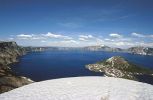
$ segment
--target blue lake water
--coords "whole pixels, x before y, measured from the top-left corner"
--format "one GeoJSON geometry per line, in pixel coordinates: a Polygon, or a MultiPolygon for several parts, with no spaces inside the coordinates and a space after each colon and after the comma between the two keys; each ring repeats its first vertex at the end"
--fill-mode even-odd
{"type": "Polygon", "coordinates": [[[153,56],[148,56],[136,55],[125,53],[106,52],[101,52],[95,51],[97,52],[89,51],[46,51],[44,52],[38,52],[30,53],[21,57],[20,56],[19,62],[12,65],[12,70],[16,72],[18,75],[22,75],[26,77],[28,77],[35,81],[40,81],[50,79],[61,78],[65,77],[84,76],[102,76],[102,73],[98,73],[92,72],[85,68],[85,65],[88,64],[95,63],[98,61],[106,59],[113,56],[122,56],[129,60],[129,61],[142,66],[148,67],[153,69],[153,56]]]}

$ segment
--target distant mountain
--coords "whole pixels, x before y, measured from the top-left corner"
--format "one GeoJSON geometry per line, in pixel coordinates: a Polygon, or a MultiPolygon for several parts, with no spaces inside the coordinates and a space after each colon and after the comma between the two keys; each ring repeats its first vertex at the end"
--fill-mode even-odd
{"type": "Polygon", "coordinates": [[[23,47],[23,49],[27,52],[39,52],[43,51],[48,50],[48,47],[34,47],[28,46],[30,47],[23,47]]]}
{"type": "Polygon", "coordinates": [[[112,51],[110,47],[102,45],[98,45],[100,46],[90,46],[84,47],[84,50],[97,51],[112,51]]]}
{"type": "MultiPolygon", "coordinates": [[[[57,47],[56,46],[57,50],[62,51],[60,50],[64,51],[62,50],[66,51],[73,50],[73,51],[78,50],[82,50],[82,48],[78,47],[57,47]]],[[[52,47],[51,46],[51,48],[52,48],[52,47]]]]}
{"type": "Polygon", "coordinates": [[[113,48],[108,46],[102,45],[98,45],[100,46],[88,46],[83,48],[84,50],[95,51],[104,51],[117,52],[124,51],[120,48],[113,48]]]}
{"type": "Polygon", "coordinates": [[[150,75],[153,74],[153,71],[149,69],[141,67],[138,66],[130,62],[129,62],[122,57],[118,56],[114,56],[106,60],[98,62],[94,64],[85,65],[87,66],[85,67],[92,71],[98,72],[102,72],[107,76],[122,78],[123,78],[129,79],[136,80],[138,79],[134,76],[137,75],[141,75],[146,74],[150,75]]]}
{"type": "Polygon", "coordinates": [[[145,47],[132,47],[128,49],[128,53],[129,52],[133,54],[147,55],[153,55],[153,48],[145,47]]]}
{"type": "Polygon", "coordinates": [[[126,49],[117,48],[113,48],[108,46],[102,45],[98,45],[100,46],[91,46],[83,47],[83,50],[96,51],[102,51],[117,52],[122,52],[135,54],[146,55],[153,55],[153,48],[147,47],[133,47],[126,49]]]}
{"type": "Polygon", "coordinates": [[[59,50],[57,51],[65,50],[63,51],[76,50],[91,51],[101,51],[116,52],[121,52],[134,54],[145,55],[153,55],[153,48],[147,47],[132,47],[127,49],[115,48],[104,45],[96,45],[98,46],[94,46],[78,47],[22,47],[24,48],[26,52],[31,52],[46,51],[55,51],[59,50]]]}

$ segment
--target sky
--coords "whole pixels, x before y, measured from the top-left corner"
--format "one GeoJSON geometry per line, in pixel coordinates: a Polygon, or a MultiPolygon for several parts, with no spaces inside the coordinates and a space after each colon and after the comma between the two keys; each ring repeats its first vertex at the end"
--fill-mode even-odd
{"type": "Polygon", "coordinates": [[[153,0],[0,0],[0,41],[16,41],[19,45],[26,46],[52,46],[77,47],[99,45],[105,45],[115,47],[126,48],[134,46],[140,46],[153,47],[153,0]]]}

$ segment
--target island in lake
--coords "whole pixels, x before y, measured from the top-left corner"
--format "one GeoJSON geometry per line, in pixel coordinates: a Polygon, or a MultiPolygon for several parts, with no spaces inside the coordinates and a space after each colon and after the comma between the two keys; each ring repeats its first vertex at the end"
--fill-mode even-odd
{"type": "Polygon", "coordinates": [[[151,75],[153,74],[153,70],[149,69],[145,67],[141,67],[130,62],[123,58],[124,57],[118,56],[114,56],[106,60],[97,62],[98,63],[86,65],[86,68],[90,70],[91,71],[99,72],[103,72],[106,76],[112,77],[123,78],[127,79],[136,80],[138,81],[137,76],[140,75],[151,75]]]}

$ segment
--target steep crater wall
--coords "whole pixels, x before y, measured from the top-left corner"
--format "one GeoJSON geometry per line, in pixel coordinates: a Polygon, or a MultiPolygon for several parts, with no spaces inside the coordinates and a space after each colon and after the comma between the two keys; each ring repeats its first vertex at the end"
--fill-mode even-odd
{"type": "Polygon", "coordinates": [[[0,93],[2,93],[13,89],[18,87],[34,82],[32,81],[31,80],[21,76],[17,76],[12,72],[10,66],[9,68],[9,64],[16,62],[17,62],[18,58],[17,60],[18,57],[23,55],[26,54],[27,51],[26,50],[24,47],[21,47],[16,44],[16,42],[0,42],[0,93]]]}

